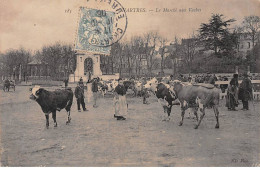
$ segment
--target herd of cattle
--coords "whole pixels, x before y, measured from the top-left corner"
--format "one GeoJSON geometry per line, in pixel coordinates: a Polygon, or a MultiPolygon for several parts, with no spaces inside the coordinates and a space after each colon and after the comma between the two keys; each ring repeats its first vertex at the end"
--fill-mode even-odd
{"type": "MultiPolygon", "coordinates": [[[[185,112],[190,107],[197,119],[197,123],[194,129],[198,128],[205,114],[205,108],[213,108],[217,122],[215,128],[219,128],[219,113],[218,109],[220,89],[215,87],[214,85],[201,83],[193,84],[186,82],[182,82],[178,80],[171,80],[168,76],[160,80],[154,78],[145,81],[125,80],[124,85],[127,90],[130,89],[133,91],[135,96],[140,95],[138,96],[148,97],[147,93],[148,94],[153,94],[157,97],[158,101],[163,107],[164,112],[168,114],[167,120],[171,119],[169,117],[171,113],[172,106],[178,103],[181,109],[181,119],[179,125],[182,126],[185,112]],[[198,117],[198,111],[202,112],[198,117]]],[[[42,110],[45,114],[46,120],[46,127],[49,128],[49,114],[52,113],[52,117],[54,122],[54,126],[57,127],[56,115],[56,111],[60,111],[60,110],[65,108],[67,112],[68,116],[67,124],[71,122],[70,112],[73,100],[73,92],[71,88],[61,89],[53,91],[48,91],[38,86],[36,86],[30,90],[33,92],[29,98],[34,100],[41,106],[42,110]]],[[[111,81],[99,81],[99,89],[103,95],[109,92],[113,92],[118,83],[115,79],[111,81]]]]}

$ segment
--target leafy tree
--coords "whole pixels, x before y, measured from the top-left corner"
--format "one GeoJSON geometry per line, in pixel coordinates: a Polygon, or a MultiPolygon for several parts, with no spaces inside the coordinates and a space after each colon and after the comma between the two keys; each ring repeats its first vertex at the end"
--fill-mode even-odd
{"type": "Polygon", "coordinates": [[[221,14],[213,14],[209,20],[209,23],[202,23],[199,29],[200,35],[200,39],[205,45],[205,49],[208,50],[214,50],[215,54],[218,54],[219,50],[220,49],[224,47],[222,47],[223,45],[224,38],[228,33],[228,27],[230,24],[231,23],[235,21],[234,19],[230,19],[225,21],[223,18],[224,16],[221,14]]]}
{"type": "Polygon", "coordinates": [[[236,47],[237,49],[238,43],[238,34],[235,32],[231,33],[228,32],[224,33],[224,34],[223,38],[221,42],[220,49],[223,55],[223,56],[227,56],[230,57],[234,56],[235,52],[236,47]]]}

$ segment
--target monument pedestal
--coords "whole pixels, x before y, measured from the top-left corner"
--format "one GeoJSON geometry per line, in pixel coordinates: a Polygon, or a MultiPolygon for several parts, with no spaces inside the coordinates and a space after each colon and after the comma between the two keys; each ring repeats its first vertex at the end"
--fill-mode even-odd
{"type": "Polygon", "coordinates": [[[86,82],[87,82],[90,76],[91,80],[92,78],[97,76],[100,77],[102,76],[102,72],[100,68],[100,55],[86,52],[80,52],[82,53],[77,53],[77,58],[76,69],[74,73],[69,76],[69,82],[78,82],[82,76],[83,81],[86,82]],[[90,74],[92,75],[89,75],[90,74]]]}

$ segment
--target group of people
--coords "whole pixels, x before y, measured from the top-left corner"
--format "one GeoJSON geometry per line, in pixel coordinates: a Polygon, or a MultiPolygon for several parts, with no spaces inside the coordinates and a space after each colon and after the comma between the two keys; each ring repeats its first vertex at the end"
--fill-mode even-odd
{"type": "MultiPolygon", "coordinates": [[[[231,111],[235,111],[238,106],[238,100],[242,100],[243,106],[242,110],[249,110],[248,101],[252,99],[252,92],[253,92],[252,88],[252,84],[247,74],[243,74],[243,79],[241,84],[239,85],[238,81],[239,77],[238,74],[234,74],[227,88],[226,107],[231,111]]],[[[127,89],[124,85],[124,80],[121,78],[118,79],[118,84],[115,88],[114,93],[113,105],[115,110],[114,118],[118,120],[126,120],[127,113],[128,111],[128,107],[126,99],[126,93],[127,89]]],[[[84,98],[85,98],[84,91],[84,87],[83,79],[81,78],[75,90],[75,96],[77,100],[77,105],[79,113],[81,110],[80,106],[82,106],[83,110],[84,111],[88,111],[86,108],[84,98]]],[[[88,83],[92,83],[91,88],[93,95],[94,104],[93,107],[96,108],[98,107],[97,103],[98,95],[98,84],[100,79],[97,76],[90,81],[88,81],[88,83]]],[[[215,75],[209,75],[203,77],[205,83],[215,84],[215,82],[217,79],[215,75]]],[[[199,76],[194,77],[198,79],[199,79],[199,76]]],[[[183,78],[183,76],[179,77],[183,78]]]]}
{"type": "MultiPolygon", "coordinates": [[[[115,111],[114,118],[116,118],[118,120],[126,120],[127,113],[128,111],[128,107],[126,99],[126,89],[121,78],[118,79],[118,84],[115,89],[114,94],[114,107],[115,111]]],[[[79,81],[74,93],[76,98],[77,102],[78,111],[81,112],[81,110],[80,106],[82,106],[83,110],[83,111],[87,111],[84,99],[85,98],[84,91],[84,85],[83,80],[81,77],[79,81]]],[[[88,81],[88,83],[92,83],[91,88],[93,95],[94,104],[93,107],[96,108],[98,107],[97,103],[98,95],[98,85],[99,79],[97,76],[90,81],[88,81]]]]}
{"type": "MultiPolygon", "coordinates": [[[[81,111],[80,105],[81,107],[82,105],[83,111],[88,111],[88,109],[86,109],[85,102],[84,100],[85,96],[84,91],[85,87],[88,88],[86,87],[88,86],[84,86],[84,83],[82,77],[81,77],[79,82],[78,83],[74,93],[77,100],[77,104],[78,110],[80,113],[81,111]]],[[[98,78],[94,78],[91,83],[92,83],[92,90],[91,88],[93,95],[94,103],[93,107],[96,108],[98,107],[97,102],[98,83],[98,78]]]]}
{"type": "Polygon", "coordinates": [[[193,76],[189,75],[187,76],[180,74],[177,79],[183,82],[199,83],[204,83],[215,84],[215,81],[219,80],[218,79],[215,74],[212,74],[212,75],[209,73],[205,74],[199,75],[198,74],[193,76]]]}
{"type": "Polygon", "coordinates": [[[238,74],[234,74],[228,86],[226,101],[226,107],[231,111],[236,111],[236,107],[238,107],[238,100],[242,100],[243,106],[242,110],[249,110],[249,108],[248,101],[253,99],[253,94],[252,85],[251,81],[246,73],[244,74],[243,75],[243,79],[240,85],[239,86],[238,79],[239,78],[238,74]]]}

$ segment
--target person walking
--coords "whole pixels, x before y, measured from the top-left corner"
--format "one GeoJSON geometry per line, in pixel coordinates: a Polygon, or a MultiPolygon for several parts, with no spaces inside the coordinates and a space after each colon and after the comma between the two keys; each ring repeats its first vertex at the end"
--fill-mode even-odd
{"type": "Polygon", "coordinates": [[[90,83],[91,79],[92,81],[91,77],[92,73],[90,72],[88,72],[88,79],[87,83],[90,83]]]}
{"type": "Polygon", "coordinates": [[[75,89],[75,96],[77,100],[77,102],[78,112],[82,112],[81,111],[80,105],[82,105],[83,111],[88,111],[85,106],[85,104],[84,97],[85,99],[84,92],[84,84],[79,82],[77,87],[75,89]]]}
{"type": "Polygon", "coordinates": [[[229,109],[227,110],[238,111],[234,108],[238,106],[238,74],[234,74],[233,77],[230,82],[228,87],[226,101],[226,107],[229,109]]]}
{"type": "Polygon", "coordinates": [[[94,78],[92,83],[92,87],[93,97],[94,103],[93,107],[96,108],[98,107],[97,103],[98,93],[98,78],[94,78]]]}
{"type": "Polygon", "coordinates": [[[115,112],[114,117],[118,119],[116,120],[126,120],[127,112],[127,108],[126,93],[126,89],[123,84],[123,81],[120,77],[118,80],[118,84],[115,89],[114,98],[114,104],[115,112]]]}
{"type": "Polygon", "coordinates": [[[253,92],[252,88],[252,84],[250,79],[249,79],[247,74],[246,73],[243,75],[243,79],[242,82],[239,87],[239,94],[238,96],[241,101],[242,99],[243,106],[242,110],[249,110],[248,100],[252,100],[252,96],[253,96],[252,92],[253,92]]]}

